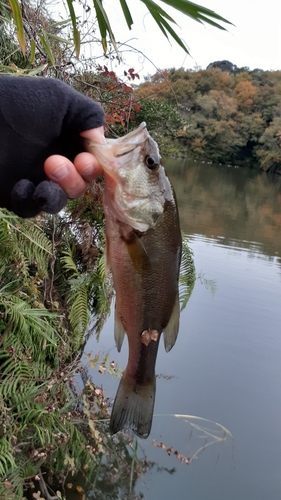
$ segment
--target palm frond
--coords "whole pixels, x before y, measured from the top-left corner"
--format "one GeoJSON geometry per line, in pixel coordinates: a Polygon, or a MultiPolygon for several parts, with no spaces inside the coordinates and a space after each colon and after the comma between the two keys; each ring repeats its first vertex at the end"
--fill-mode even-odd
{"type": "MultiPolygon", "coordinates": [[[[162,0],[163,3],[189,17],[196,22],[208,24],[220,30],[225,30],[224,25],[232,24],[228,20],[211,10],[188,0],[162,0]]],[[[150,14],[154,19],[158,27],[167,38],[167,32],[184,51],[188,53],[187,48],[170,24],[175,22],[172,17],[157,3],[152,0],[140,0],[145,4],[150,14]]],[[[118,52],[114,31],[110,23],[108,13],[102,0],[93,0],[93,4],[100,34],[103,51],[107,53],[107,38],[109,39],[116,52],[118,52]]],[[[25,53],[25,40],[23,22],[19,0],[8,0],[12,10],[12,15],[15,25],[20,48],[23,54],[25,53]]],[[[66,1],[69,12],[73,33],[73,42],[75,47],[76,57],[79,57],[80,47],[80,33],[78,27],[78,18],[71,0],[66,1]]],[[[127,25],[131,30],[134,21],[126,0],[120,0],[120,6],[127,25]]],[[[54,63],[54,57],[48,39],[48,33],[41,35],[41,44],[52,64],[54,63]]],[[[65,36],[65,43],[70,42],[65,36]]],[[[11,70],[8,65],[6,71],[11,70]]]]}

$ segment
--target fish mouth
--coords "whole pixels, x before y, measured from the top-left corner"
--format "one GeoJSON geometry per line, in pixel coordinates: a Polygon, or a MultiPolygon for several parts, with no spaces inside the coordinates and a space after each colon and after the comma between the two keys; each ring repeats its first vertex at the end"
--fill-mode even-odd
{"type": "Polygon", "coordinates": [[[88,140],[84,141],[88,147],[88,150],[94,154],[102,166],[105,173],[117,182],[119,178],[119,171],[121,166],[119,159],[129,154],[134,152],[137,148],[141,148],[150,137],[146,127],[146,122],[142,122],[137,129],[122,137],[115,139],[107,139],[105,144],[94,143],[88,140]]]}
{"type": "MultiPolygon", "coordinates": [[[[139,127],[135,130],[126,135],[117,139],[107,139],[107,143],[112,149],[112,153],[116,159],[121,158],[133,152],[138,148],[143,146],[143,145],[150,137],[146,127],[146,123],[142,122],[139,127]]],[[[115,169],[119,169],[118,161],[115,165],[115,169]]],[[[112,167],[112,163],[110,166],[112,167]]]]}
{"type": "Polygon", "coordinates": [[[107,142],[111,143],[112,140],[116,143],[120,145],[120,144],[124,143],[124,146],[127,143],[131,145],[131,146],[135,145],[136,147],[144,142],[149,136],[149,134],[146,127],[146,122],[142,122],[137,129],[136,129],[124,136],[117,139],[108,139],[107,142]],[[141,134],[141,139],[140,137],[141,134]]]}

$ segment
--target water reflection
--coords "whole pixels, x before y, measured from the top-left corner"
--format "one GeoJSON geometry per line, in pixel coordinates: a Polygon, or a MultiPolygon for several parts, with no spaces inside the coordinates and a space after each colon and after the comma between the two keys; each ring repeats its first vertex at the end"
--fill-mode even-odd
{"type": "Polygon", "coordinates": [[[269,177],[264,173],[260,173],[246,169],[237,169],[189,162],[185,161],[166,159],[165,166],[176,192],[179,206],[182,230],[189,235],[202,234],[219,242],[232,247],[237,245],[241,248],[249,249],[254,246],[253,250],[268,256],[277,255],[280,264],[281,246],[281,178],[269,177]]]}

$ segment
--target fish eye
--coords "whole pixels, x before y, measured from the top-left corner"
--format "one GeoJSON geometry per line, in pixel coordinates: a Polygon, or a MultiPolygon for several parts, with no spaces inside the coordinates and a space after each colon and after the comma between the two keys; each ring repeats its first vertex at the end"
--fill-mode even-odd
{"type": "Polygon", "coordinates": [[[147,155],[145,159],[145,163],[148,168],[153,171],[154,170],[156,170],[158,168],[159,164],[152,155],[147,155]]]}

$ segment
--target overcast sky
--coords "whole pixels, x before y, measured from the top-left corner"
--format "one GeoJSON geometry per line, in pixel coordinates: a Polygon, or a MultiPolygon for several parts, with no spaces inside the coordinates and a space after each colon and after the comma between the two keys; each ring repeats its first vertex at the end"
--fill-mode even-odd
{"type": "MultiPolygon", "coordinates": [[[[114,0],[104,0],[104,5],[109,15],[117,41],[125,41],[132,39],[128,43],[143,52],[147,58],[126,51],[123,55],[126,64],[140,73],[142,77],[155,72],[155,66],[161,69],[175,67],[193,68],[200,67],[204,69],[210,62],[227,59],[239,67],[247,65],[250,69],[259,68],[266,70],[281,70],[281,0],[200,0],[196,2],[214,11],[233,23],[235,26],[226,25],[227,31],[222,31],[210,26],[200,24],[169,8],[163,2],[157,1],[176,21],[179,26],[174,28],[178,34],[186,43],[192,57],[186,55],[180,47],[174,42],[170,44],[147,12],[142,2],[134,0],[127,0],[135,22],[130,32],[127,27],[118,3],[114,0]],[[153,61],[152,65],[148,60],[153,61]]],[[[112,69],[116,70],[117,66],[113,64],[112,69]]]]}

